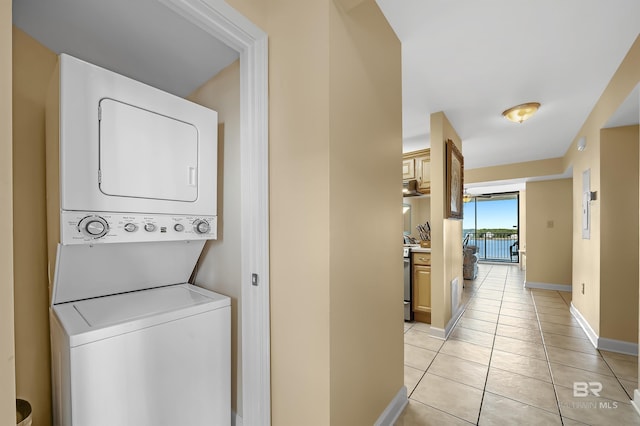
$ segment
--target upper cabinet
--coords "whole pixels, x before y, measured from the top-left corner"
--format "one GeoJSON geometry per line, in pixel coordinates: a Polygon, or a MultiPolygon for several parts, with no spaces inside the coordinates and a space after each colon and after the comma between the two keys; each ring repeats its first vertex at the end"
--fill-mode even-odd
{"type": "Polygon", "coordinates": [[[417,180],[417,190],[424,194],[430,194],[431,185],[430,184],[430,149],[427,149],[403,154],[403,180],[409,180],[413,179],[417,180]]]}
{"type": "Polygon", "coordinates": [[[407,180],[414,179],[416,178],[415,173],[415,158],[410,158],[406,159],[403,159],[403,180],[407,180]]]}

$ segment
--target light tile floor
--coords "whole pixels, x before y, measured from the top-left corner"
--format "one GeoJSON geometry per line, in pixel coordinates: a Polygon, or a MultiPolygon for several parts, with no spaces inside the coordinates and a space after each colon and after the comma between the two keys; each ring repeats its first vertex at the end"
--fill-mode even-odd
{"type": "Polygon", "coordinates": [[[465,311],[446,342],[429,336],[429,325],[420,323],[405,323],[405,382],[409,395],[409,402],[395,426],[430,425],[529,425],[625,425],[640,424],[640,417],[630,403],[638,380],[638,357],[596,350],[569,311],[571,293],[543,290],[528,290],[523,288],[524,273],[517,266],[481,264],[477,280],[465,282],[463,301],[466,305],[465,311]],[[595,390],[601,385],[600,397],[590,396],[586,397],[574,396],[575,382],[587,382],[595,390]]]}

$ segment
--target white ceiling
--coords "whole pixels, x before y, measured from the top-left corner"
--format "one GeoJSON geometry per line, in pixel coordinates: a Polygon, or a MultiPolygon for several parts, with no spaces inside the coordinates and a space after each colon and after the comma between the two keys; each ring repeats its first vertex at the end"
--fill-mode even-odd
{"type": "MultiPolygon", "coordinates": [[[[640,0],[456,0],[376,0],[402,43],[404,152],[425,148],[429,145],[429,114],[442,110],[462,139],[466,169],[558,157],[563,156],[640,31],[640,0]],[[539,102],[543,105],[535,116],[522,124],[508,122],[501,114],[506,108],[526,102],[539,102]]],[[[638,96],[634,96],[626,107],[636,109],[620,116],[633,116],[638,123],[638,96]]]]}
{"type": "Polygon", "coordinates": [[[186,96],[238,58],[238,54],[207,33],[181,17],[158,0],[13,0],[13,23],[55,53],[66,53],[179,96],[186,96]]]}
{"type": "MultiPolygon", "coordinates": [[[[456,0],[376,0],[402,42],[404,152],[429,147],[429,114],[443,110],[463,140],[466,169],[563,156],[565,152],[640,31],[640,0],[456,0]],[[542,108],[533,118],[522,124],[510,123],[500,115],[506,108],[528,101],[542,102],[542,108]]],[[[67,53],[180,96],[187,95],[239,57],[236,53],[162,4],[168,0],[13,0],[13,23],[56,53],[67,53]]],[[[638,123],[638,92],[637,88],[606,126],[638,123]]],[[[502,183],[524,186],[523,181],[502,183]]]]}

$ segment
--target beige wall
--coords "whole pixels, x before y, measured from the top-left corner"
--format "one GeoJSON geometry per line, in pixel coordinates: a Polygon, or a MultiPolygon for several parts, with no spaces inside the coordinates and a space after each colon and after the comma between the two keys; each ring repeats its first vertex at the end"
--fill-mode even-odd
{"type": "Polygon", "coordinates": [[[20,30],[14,27],[13,38],[13,151],[14,172],[14,240],[16,381],[17,396],[29,401],[33,407],[33,424],[44,425],[51,424],[50,364],[49,330],[48,313],[49,299],[47,269],[47,244],[45,174],[45,145],[44,122],[45,100],[50,76],[57,59],[56,55],[20,30]]]}
{"type": "Polygon", "coordinates": [[[541,176],[558,175],[563,174],[566,168],[562,158],[553,158],[549,159],[526,162],[507,164],[496,166],[465,170],[465,183],[473,183],[528,178],[541,176]]]}
{"type": "Polygon", "coordinates": [[[638,246],[639,200],[638,196],[639,188],[638,181],[639,171],[638,156],[639,134],[638,125],[601,130],[601,189],[599,193],[601,209],[601,234],[600,319],[600,337],[637,343],[638,339],[638,263],[639,253],[638,246]]]}
{"type": "Polygon", "coordinates": [[[445,219],[445,207],[446,167],[446,140],[451,139],[461,152],[463,143],[443,112],[431,114],[430,123],[431,137],[431,200],[432,248],[432,318],[432,327],[444,330],[453,314],[451,307],[451,281],[457,278],[459,282],[459,293],[462,289],[463,280],[462,267],[463,262],[462,237],[462,220],[445,219]]]}
{"type": "MultiPolygon", "coordinates": [[[[270,275],[271,343],[271,395],[272,423],[277,426],[308,422],[320,425],[330,423],[330,348],[329,344],[330,326],[329,281],[330,254],[329,249],[329,83],[329,14],[327,1],[273,0],[269,4],[267,31],[269,36],[269,74],[270,275]]],[[[262,11],[262,1],[255,0],[256,7],[262,11]]]]}
{"type": "Polygon", "coordinates": [[[402,218],[399,207],[401,203],[401,171],[397,166],[402,160],[401,133],[401,67],[400,44],[374,1],[365,1],[346,12],[337,2],[330,2],[329,101],[330,132],[329,147],[330,283],[330,425],[373,424],[403,385],[403,292],[401,284],[403,275],[401,252],[402,218]]]}
{"type": "Polygon", "coordinates": [[[601,151],[600,130],[640,81],[640,38],[637,38],[574,140],[563,159],[566,166],[573,166],[574,193],[573,210],[574,219],[573,242],[573,291],[572,302],[584,317],[597,334],[601,334],[600,328],[602,320],[600,309],[601,305],[601,216],[602,200],[591,201],[591,237],[588,241],[581,238],[581,208],[582,174],[585,169],[591,169],[591,191],[601,191],[601,178],[600,161],[601,151]],[[584,151],[577,151],[577,142],[582,136],[586,137],[587,146],[584,151]],[[580,292],[582,283],[585,283],[585,295],[580,292]]]}
{"type": "Polygon", "coordinates": [[[232,410],[242,417],[242,385],[241,314],[241,260],[240,183],[241,179],[240,170],[240,85],[239,62],[235,62],[218,74],[189,96],[188,99],[218,112],[218,157],[219,161],[218,174],[218,239],[207,243],[198,263],[195,284],[232,298],[232,410]]]}
{"type": "Polygon", "coordinates": [[[589,136],[587,140],[587,148],[581,152],[575,150],[577,154],[574,158],[573,167],[573,251],[572,278],[572,303],[585,318],[596,334],[600,334],[600,213],[601,201],[597,200],[590,202],[590,239],[582,239],[582,196],[583,172],[590,169],[590,191],[600,191],[600,144],[599,131],[593,136],[589,136]]]}
{"type": "Polygon", "coordinates": [[[527,265],[526,282],[565,285],[571,285],[572,275],[572,233],[573,227],[572,204],[572,178],[538,182],[527,182],[526,187],[526,213],[527,227],[526,257],[527,265]]]}
{"type": "Polygon", "coordinates": [[[13,212],[12,155],[12,69],[11,65],[12,57],[12,3],[8,0],[1,0],[0,5],[0,184],[0,232],[3,236],[0,240],[0,424],[5,425],[15,424],[15,383],[14,316],[13,263],[13,212]]]}
{"type": "Polygon", "coordinates": [[[372,424],[403,384],[401,287],[402,263],[399,256],[402,227],[401,203],[399,162],[401,158],[401,101],[400,44],[385,22],[373,0],[349,4],[350,10],[342,10],[342,2],[327,0],[301,2],[293,0],[232,0],[228,2],[269,34],[270,222],[272,424],[372,424]],[[365,221],[358,221],[364,210],[376,212],[365,221]],[[358,326],[362,321],[373,321],[371,328],[358,326]]]}

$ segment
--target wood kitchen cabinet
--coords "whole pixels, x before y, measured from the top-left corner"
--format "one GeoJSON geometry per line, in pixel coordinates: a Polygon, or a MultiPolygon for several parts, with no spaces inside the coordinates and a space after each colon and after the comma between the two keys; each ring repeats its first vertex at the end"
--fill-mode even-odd
{"type": "Polygon", "coordinates": [[[414,317],[416,321],[431,323],[431,253],[426,253],[418,252],[412,254],[413,267],[412,276],[413,295],[412,300],[412,308],[414,313],[414,317]]]}
{"type": "Polygon", "coordinates": [[[403,159],[403,164],[402,168],[403,172],[403,180],[408,180],[415,179],[415,158],[409,158],[407,159],[403,159]]]}
{"type": "Polygon", "coordinates": [[[403,154],[403,180],[417,179],[417,190],[424,194],[430,194],[430,177],[431,173],[430,168],[430,149],[426,149],[403,154]]]}

